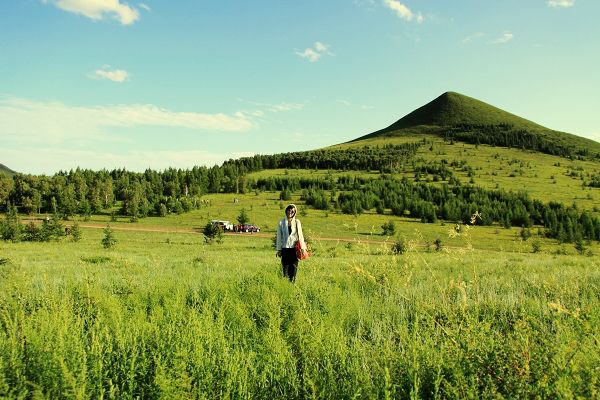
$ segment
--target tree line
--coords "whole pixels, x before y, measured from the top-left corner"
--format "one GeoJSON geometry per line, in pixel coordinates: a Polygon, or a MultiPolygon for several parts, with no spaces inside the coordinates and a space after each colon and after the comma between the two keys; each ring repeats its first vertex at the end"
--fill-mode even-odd
{"type": "Polygon", "coordinates": [[[444,184],[437,186],[411,182],[406,178],[398,179],[388,176],[371,180],[358,189],[346,190],[337,194],[333,192],[328,196],[324,190],[317,188],[308,188],[303,191],[303,198],[307,204],[320,209],[336,209],[346,214],[359,214],[365,211],[374,210],[381,214],[388,212],[393,215],[417,218],[426,223],[433,223],[439,220],[468,223],[472,215],[477,212],[481,215],[477,222],[484,225],[500,224],[505,227],[520,227],[529,228],[535,225],[542,226],[547,237],[556,239],[562,242],[571,242],[582,239],[591,240],[600,240],[600,218],[585,210],[579,210],[575,205],[569,206],[555,202],[546,203],[532,199],[524,192],[509,192],[502,190],[490,190],[468,185],[452,185],[444,184]]]}
{"type": "MultiPolygon", "coordinates": [[[[121,205],[118,213],[135,219],[151,215],[163,216],[169,213],[183,213],[201,205],[199,197],[208,193],[244,193],[250,190],[278,190],[282,184],[272,179],[255,180],[246,178],[248,173],[264,169],[289,168],[299,169],[374,170],[384,171],[404,165],[411,158],[422,142],[378,147],[365,147],[342,150],[321,150],[270,155],[259,155],[226,161],[221,166],[205,167],[195,167],[191,169],[168,169],[160,172],[149,169],[142,173],[131,172],[123,169],[93,171],[85,169],[62,171],[52,176],[40,176],[17,174],[10,178],[0,176],[0,211],[5,212],[9,203],[17,207],[20,213],[53,213],[53,202],[56,202],[56,210],[65,220],[76,214],[87,215],[112,209],[117,203],[121,205]]],[[[294,187],[314,185],[327,189],[327,183],[297,181],[294,187]]]]}
{"type": "Polygon", "coordinates": [[[500,146],[531,150],[559,156],[572,158],[585,157],[583,158],[594,157],[600,160],[600,154],[591,154],[588,148],[580,148],[574,145],[548,137],[541,133],[520,129],[516,129],[512,124],[457,124],[445,130],[442,135],[446,141],[460,141],[472,144],[485,144],[493,146],[500,146]]]}
{"type": "Polygon", "coordinates": [[[354,170],[371,170],[384,172],[399,169],[414,156],[419,148],[425,141],[400,144],[389,144],[382,146],[366,146],[343,149],[324,149],[311,151],[284,153],[272,155],[259,155],[226,161],[223,166],[229,166],[249,172],[265,169],[312,169],[349,171],[354,170]]]}

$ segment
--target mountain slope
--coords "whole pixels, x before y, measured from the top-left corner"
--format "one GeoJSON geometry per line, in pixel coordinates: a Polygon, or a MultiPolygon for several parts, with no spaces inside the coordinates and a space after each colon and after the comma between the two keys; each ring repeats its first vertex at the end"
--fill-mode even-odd
{"type": "Polygon", "coordinates": [[[388,127],[356,139],[354,141],[380,137],[390,137],[419,134],[434,134],[448,139],[478,144],[483,143],[492,145],[528,149],[561,156],[577,156],[600,157],[600,143],[571,134],[552,130],[530,121],[473,98],[454,92],[447,92],[432,101],[408,114],[388,127]]]}
{"type": "Polygon", "coordinates": [[[0,175],[4,175],[10,177],[14,176],[17,173],[14,171],[2,164],[0,164],[0,175]]]}

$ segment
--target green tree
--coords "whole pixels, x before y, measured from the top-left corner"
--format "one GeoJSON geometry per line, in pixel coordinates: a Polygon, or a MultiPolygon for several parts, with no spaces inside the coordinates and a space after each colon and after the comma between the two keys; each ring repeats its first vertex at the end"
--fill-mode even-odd
{"type": "Polygon", "coordinates": [[[80,241],[82,237],[82,233],[81,229],[77,223],[76,223],[72,225],[71,230],[71,235],[74,242],[76,242],[80,241]]]}
{"type": "Polygon", "coordinates": [[[388,221],[381,226],[383,230],[383,235],[386,236],[394,236],[396,232],[396,227],[394,222],[392,221],[388,221]]]}
{"type": "Polygon", "coordinates": [[[105,229],[104,227],[103,233],[104,231],[104,236],[101,242],[103,246],[105,249],[109,249],[113,247],[116,243],[116,239],[115,239],[113,231],[110,227],[110,225],[107,225],[105,229]]]}
{"type": "Polygon", "coordinates": [[[216,241],[218,243],[222,243],[222,238],[223,232],[220,226],[209,222],[204,228],[203,232],[206,243],[211,244],[216,241]]]}
{"type": "Polygon", "coordinates": [[[408,249],[407,242],[406,244],[406,240],[404,237],[401,237],[393,244],[392,248],[392,252],[395,254],[404,254],[408,249]]]}
{"type": "Polygon", "coordinates": [[[89,221],[92,211],[92,207],[90,203],[87,199],[84,199],[80,201],[79,208],[79,215],[83,217],[85,221],[89,221]]]}
{"type": "Polygon", "coordinates": [[[291,191],[286,188],[281,191],[279,196],[280,200],[287,201],[288,201],[291,199],[292,195],[291,191]]]}
{"type": "Polygon", "coordinates": [[[586,247],[585,247],[583,239],[580,237],[578,237],[575,241],[574,247],[580,255],[583,255],[585,253],[586,247]]]}
{"type": "Polygon", "coordinates": [[[249,218],[244,207],[240,211],[240,213],[237,218],[238,223],[243,225],[244,224],[248,223],[249,219],[249,218]]]}
{"type": "Polygon", "coordinates": [[[9,203],[7,207],[7,212],[5,218],[5,220],[0,223],[0,235],[3,240],[16,242],[20,240],[20,236],[23,228],[18,216],[17,207],[9,203]]]}

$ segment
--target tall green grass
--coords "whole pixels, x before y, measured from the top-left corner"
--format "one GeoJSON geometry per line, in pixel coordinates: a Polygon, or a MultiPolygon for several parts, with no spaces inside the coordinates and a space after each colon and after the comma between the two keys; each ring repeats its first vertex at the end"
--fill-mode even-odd
{"type": "Polygon", "coordinates": [[[200,235],[116,232],[117,245],[111,250],[102,250],[100,230],[85,230],[81,243],[0,243],[0,258],[8,260],[0,266],[0,398],[317,398],[542,398],[599,397],[600,341],[600,264],[590,257],[535,255],[459,250],[426,253],[409,246],[409,252],[397,257],[379,246],[314,243],[314,258],[301,264],[295,286],[280,276],[280,268],[268,239],[226,237],[223,245],[205,245],[200,235]]]}

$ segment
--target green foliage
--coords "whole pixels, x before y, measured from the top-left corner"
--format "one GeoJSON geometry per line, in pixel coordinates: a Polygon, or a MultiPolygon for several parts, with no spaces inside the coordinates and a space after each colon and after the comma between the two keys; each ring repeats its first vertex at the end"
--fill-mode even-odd
{"type": "Polygon", "coordinates": [[[291,199],[292,195],[292,193],[289,189],[285,188],[280,192],[279,199],[283,201],[288,201],[291,199]]]}
{"type": "Polygon", "coordinates": [[[9,203],[7,207],[7,212],[4,220],[0,222],[0,236],[3,240],[7,241],[11,241],[15,242],[20,240],[21,232],[23,228],[19,218],[16,206],[12,205],[9,203]]]}
{"type": "Polygon", "coordinates": [[[323,189],[314,189],[303,189],[301,198],[305,201],[306,205],[312,206],[316,209],[324,210],[328,210],[331,208],[329,199],[327,195],[323,189]]]}
{"type": "Polygon", "coordinates": [[[72,238],[74,242],[79,242],[82,238],[83,233],[79,225],[79,224],[76,223],[72,225],[70,231],[72,238]]]}
{"type": "Polygon", "coordinates": [[[586,248],[584,242],[581,238],[577,238],[575,241],[574,246],[577,252],[582,255],[585,254],[586,250],[586,248]]]}
{"type": "Polygon", "coordinates": [[[394,236],[396,232],[396,227],[394,222],[392,221],[388,221],[381,226],[383,230],[383,233],[381,233],[385,236],[394,236]]]}
{"type": "Polygon", "coordinates": [[[522,227],[519,234],[521,238],[523,241],[527,241],[532,235],[531,230],[528,228],[522,227]]]}
{"type": "Polygon", "coordinates": [[[110,225],[108,225],[103,229],[104,236],[101,242],[103,247],[106,249],[110,249],[115,245],[117,241],[114,235],[113,231],[110,227],[110,225]]]}
{"type": "Polygon", "coordinates": [[[242,208],[237,218],[238,223],[243,225],[249,222],[249,218],[245,209],[246,208],[242,208]]]}
{"type": "Polygon", "coordinates": [[[401,255],[407,252],[408,248],[407,242],[405,238],[404,237],[400,237],[392,246],[392,252],[395,254],[399,254],[401,255]]]}
{"type": "Polygon", "coordinates": [[[204,237],[206,243],[212,244],[213,242],[222,243],[223,239],[222,240],[223,232],[220,226],[209,222],[203,229],[203,233],[204,237]]]}

